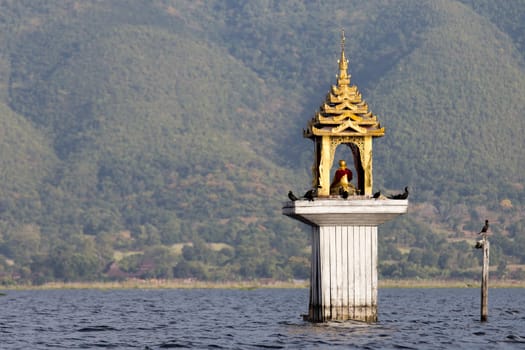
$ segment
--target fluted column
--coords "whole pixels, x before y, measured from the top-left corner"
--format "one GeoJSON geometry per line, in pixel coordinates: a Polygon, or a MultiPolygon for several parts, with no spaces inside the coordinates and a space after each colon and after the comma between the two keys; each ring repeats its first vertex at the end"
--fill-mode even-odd
{"type": "Polygon", "coordinates": [[[312,248],[309,320],[315,322],[322,322],[332,320],[356,320],[368,322],[377,322],[377,226],[312,226],[312,248]]]}

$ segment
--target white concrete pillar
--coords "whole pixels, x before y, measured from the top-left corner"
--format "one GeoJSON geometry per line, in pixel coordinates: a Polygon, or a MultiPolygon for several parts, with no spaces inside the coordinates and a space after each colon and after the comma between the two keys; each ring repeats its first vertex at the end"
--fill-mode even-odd
{"type": "Polygon", "coordinates": [[[330,320],[356,320],[368,322],[377,322],[377,226],[312,226],[312,248],[310,293],[309,320],[315,322],[322,322],[330,320]]]}
{"type": "Polygon", "coordinates": [[[408,208],[408,200],[375,200],[360,195],[347,200],[333,199],[319,199],[312,202],[308,201],[287,202],[283,207],[283,214],[312,226],[311,275],[308,321],[316,322],[355,320],[369,322],[377,322],[378,256],[378,225],[406,213],[408,208]]]}

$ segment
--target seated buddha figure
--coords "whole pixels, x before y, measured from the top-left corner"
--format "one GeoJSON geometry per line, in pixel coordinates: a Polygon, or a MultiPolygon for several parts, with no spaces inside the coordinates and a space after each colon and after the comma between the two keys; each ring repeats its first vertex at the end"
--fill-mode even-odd
{"type": "Polygon", "coordinates": [[[346,191],[349,195],[354,195],[356,192],[355,188],[350,182],[353,177],[352,171],[346,167],[346,162],[343,160],[339,160],[339,167],[335,174],[334,178],[330,186],[330,195],[338,195],[346,191]]]}

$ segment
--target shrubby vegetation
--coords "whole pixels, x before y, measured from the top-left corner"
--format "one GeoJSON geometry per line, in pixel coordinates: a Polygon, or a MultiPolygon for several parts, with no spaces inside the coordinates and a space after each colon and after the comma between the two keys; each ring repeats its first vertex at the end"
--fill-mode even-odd
{"type": "Polygon", "coordinates": [[[6,1],[0,2],[0,144],[0,280],[4,283],[63,281],[85,281],[128,278],[194,278],[220,281],[258,278],[301,279],[309,277],[309,229],[281,215],[280,208],[290,188],[298,194],[309,189],[312,146],[300,133],[336,79],[340,28],[345,28],[351,77],[386,129],[386,136],[374,142],[374,187],[390,193],[409,185],[412,191],[410,214],[380,227],[380,272],[382,277],[463,278],[478,275],[480,254],[472,247],[485,217],[491,220],[492,260],[497,277],[523,278],[525,261],[524,214],[523,208],[525,151],[521,143],[524,120],[525,94],[523,3],[479,1],[349,1],[300,2],[249,1],[245,2],[156,0],[147,2],[111,1],[6,1]]]}

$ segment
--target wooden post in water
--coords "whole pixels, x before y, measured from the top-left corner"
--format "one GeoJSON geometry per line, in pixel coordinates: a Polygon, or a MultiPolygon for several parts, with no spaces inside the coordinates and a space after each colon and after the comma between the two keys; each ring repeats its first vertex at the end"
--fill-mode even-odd
{"type": "Polygon", "coordinates": [[[482,242],[483,240],[483,266],[482,271],[481,294],[481,322],[486,322],[488,319],[488,286],[489,264],[489,254],[490,244],[487,238],[485,233],[482,242]]]}

